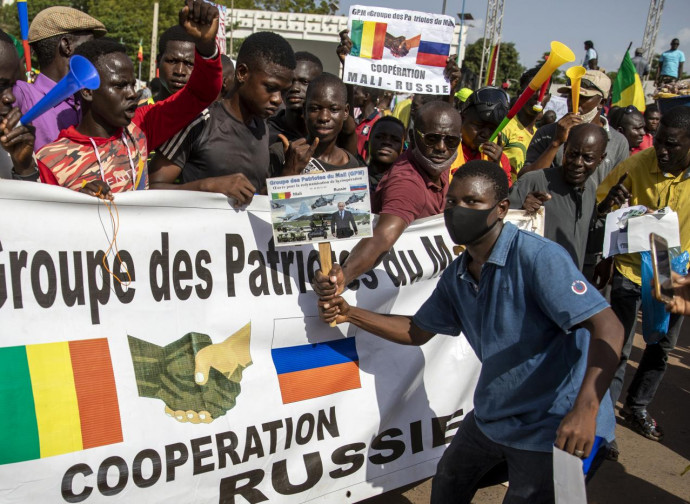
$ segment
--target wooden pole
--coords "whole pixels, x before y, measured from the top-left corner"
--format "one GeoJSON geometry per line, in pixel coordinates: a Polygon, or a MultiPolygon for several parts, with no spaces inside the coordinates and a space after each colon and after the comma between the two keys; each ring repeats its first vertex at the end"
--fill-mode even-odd
{"type": "MultiPolygon", "coordinates": [[[[319,242],[319,252],[321,267],[321,272],[327,277],[332,267],[331,248],[330,242],[319,242]]],[[[332,328],[336,326],[336,322],[334,321],[329,324],[332,328]]]]}

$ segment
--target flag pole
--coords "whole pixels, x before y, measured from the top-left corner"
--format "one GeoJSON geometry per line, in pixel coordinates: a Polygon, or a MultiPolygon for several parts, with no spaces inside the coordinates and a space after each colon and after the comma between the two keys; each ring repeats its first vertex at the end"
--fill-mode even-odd
{"type": "Polygon", "coordinates": [[[158,22],[159,12],[159,3],[157,0],[154,4],[154,8],[152,26],[151,46],[150,57],[149,82],[156,76],[156,68],[157,42],[158,22]]]}
{"type": "Polygon", "coordinates": [[[458,46],[457,63],[459,67],[461,63],[461,46],[463,38],[464,21],[465,15],[465,0],[463,0],[462,4],[461,21],[459,36],[458,42],[458,46]]]}

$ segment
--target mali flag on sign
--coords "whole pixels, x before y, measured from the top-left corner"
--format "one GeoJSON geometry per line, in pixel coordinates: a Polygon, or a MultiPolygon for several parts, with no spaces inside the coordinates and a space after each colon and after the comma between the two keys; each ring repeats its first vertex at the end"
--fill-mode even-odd
{"type": "Polygon", "coordinates": [[[350,55],[359,57],[377,60],[382,59],[385,39],[387,27],[387,23],[382,23],[370,21],[352,20],[351,38],[353,45],[350,55]]]}
{"type": "Polygon", "coordinates": [[[620,67],[612,88],[612,106],[624,107],[631,105],[635,106],[639,111],[644,112],[645,108],[645,99],[642,84],[638,74],[627,50],[620,67]]]}

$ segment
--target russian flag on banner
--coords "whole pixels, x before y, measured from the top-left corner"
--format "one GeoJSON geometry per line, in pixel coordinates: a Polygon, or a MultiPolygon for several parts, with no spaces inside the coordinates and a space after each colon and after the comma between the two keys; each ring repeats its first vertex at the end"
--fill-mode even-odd
{"type": "Polygon", "coordinates": [[[436,42],[422,39],[419,44],[416,63],[421,65],[441,67],[445,67],[450,50],[450,44],[441,42],[436,42]]]}
{"type": "Polygon", "coordinates": [[[279,319],[275,321],[274,334],[271,353],[277,375],[283,403],[286,404],[329,395],[361,387],[359,372],[359,360],[354,337],[344,337],[338,328],[333,330],[314,317],[290,319],[279,319]]]}
{"type": "Polygon", "coordinates": [[[350,55],[365,58],[377,60],[382,59],[386,32],[387,28],[387,23],[382,23],[370,21],[353,20],[350,36],[353,44],[350,55]]]}
{"type": "Polygon", "coordinates": [[[368,189],[366,184],[362,184],[360,185],[350,185],[350,190],[353,191],[360,191],[368,189]]]}
{"type": "Polygon", "coordinates": [[[0,465],[43,458],[121,442],[123,441],[118,400],[107,338],[0,348],[0,402],[4,407],[4,413],[0,417],[0,465]]]}

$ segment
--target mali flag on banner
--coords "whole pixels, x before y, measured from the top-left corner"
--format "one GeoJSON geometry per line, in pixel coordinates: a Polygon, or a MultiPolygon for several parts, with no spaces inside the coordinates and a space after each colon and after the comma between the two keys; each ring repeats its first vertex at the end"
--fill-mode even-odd
{"type": "Polygon", "coordinates": [[[0,465],[38,459],[120,442],[123,440],[118,399],[107,339],[97,339],[0,348],[0,402],[3,406],[3,413],[0,417],[0,465]]]}
{"type": "Polygon", "coordinates": [[[350,55],[358,57],[377,60],[382,59],[385,39],[387,27],[387,23],[382,23],[370,21],[353,20],[350,35],[353,45],[350,55]]]}
{"type": "Polygon", "coordinates": [[[612,87],[612,106],[625,107],[629,105],[635,106],[639,111],[644,112],[645,108],[645,100],[644,93],[641,81],[634,65],[629,55],[627,50],[612,87]]]}

